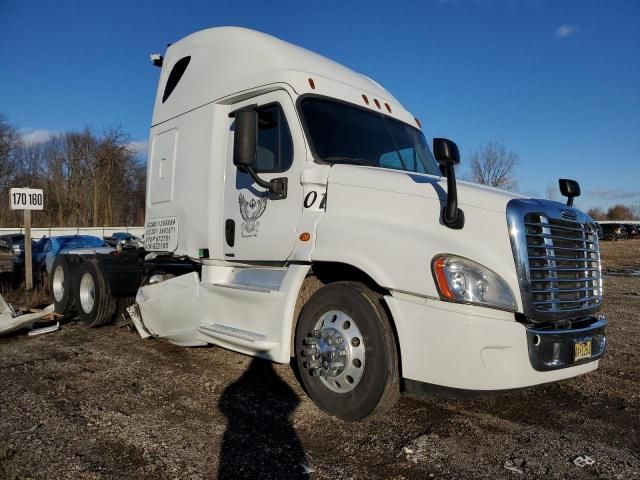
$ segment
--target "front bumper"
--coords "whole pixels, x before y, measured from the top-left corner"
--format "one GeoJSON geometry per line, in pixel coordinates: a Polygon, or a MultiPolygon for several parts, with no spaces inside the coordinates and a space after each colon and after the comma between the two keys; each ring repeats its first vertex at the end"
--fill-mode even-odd
{"type": "Polygon", "coordinates": [[[599,321],[587,329],[552,330],[530,329],[515,320],[512,313],[468,305],[455,304],[395,292],[385,298],[393,317],[398,336],[403,378],[457,389],[478,390],[499,390],[519,388],[566,379],[595,370],[604,351],[604,328],[606,320],[599,321]],[[593,358],[577,363],[568,360],[568,353],[573,346],[573,341],[592,337],[593,358]]]}
{"type": "Polygon", "coordinates": [[[596,319],[585,319],[586,326],[579,328],[559,329],[527,328],[527,340],[530,360],[534,369],[538,371],[547,371],[569,367],[573,365],[599,359],[604,355],[606,348],[605,328],[608,322],[603,315],[596,319]],[[575,361],[575,347],[577,342],[588,343],[590,351],[590,359],[575,361]]]}

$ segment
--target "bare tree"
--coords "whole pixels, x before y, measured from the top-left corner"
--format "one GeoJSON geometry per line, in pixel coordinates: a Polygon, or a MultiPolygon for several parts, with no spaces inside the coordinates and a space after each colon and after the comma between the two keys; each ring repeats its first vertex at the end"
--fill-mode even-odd
{"type": "Polygon", "coordinates": [[[598,221],[607,219],[607,215],[606,214],[601,208],[597,207],[596,208],[592,208],[587,211],[587,214],[595,220],[598,221]]]}
{"type": "Polygon", "coordinates": [[[559,190],[557,185],[548,185],[546,188],[546,197],[547,199],[555,201],[559,201],[559,190]]]}
{"type": "Polygon", "coordinates": [[[491,142],[481,147],[478,151],[472,152],[470,156],[471,180],[477,183],[510,190],[516,187],[517,183],[513,175],[513,171],[519,160],[519,156],[515,153],[511,151],[507,151],[503,145],[495,142],[491,142]]]}
{"type": "Polygon", "coordinates": [[[26,186],[43,189],[46,201],[45,210],[32,212],[32,220],[35,226],[71,226],[138,225],[144,222],[145,188],[145,165],[136,156],[131,148],[129,135],[119,126],[109,128],[98,134],[87,127],[80,131],[70,131],[58,134],[41,143],[25,143],[17,130],[0,116],[0,226],[16,226],[20,224],[20,218],[8,208],[9,187],[26,186]]]}
{"type": "Polygon", "coordinates": [[[9,212],[9,193],[8,189],[12,186],[15,179],[16,169],[16,155],[18,150],[22,145],[22,140],[17,130],[6,121],[4,117],[0,115],[0,223],[7,221],[7,217],[14,218],[13,212],[9,212]]]}
{"type": "Polygon", "coordinates": [[[618,204],[608,209],[607,214],[607,218],[610,220],[627,220],[634,219],[634,213],[631,208],[621,204],[618,204]]]}

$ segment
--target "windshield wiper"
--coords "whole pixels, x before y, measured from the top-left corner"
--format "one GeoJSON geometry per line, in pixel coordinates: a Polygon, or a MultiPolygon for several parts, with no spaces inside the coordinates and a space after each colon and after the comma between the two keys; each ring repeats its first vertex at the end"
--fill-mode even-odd
{"type": "Polygon", "coordinates": [[[329,157],[322,159],[325,161],[330,163],[343,164],[352,164],[368,166],[376,166],[373,162],[369,160],[358,158],[346,157],[336,156],[329,157]]]}

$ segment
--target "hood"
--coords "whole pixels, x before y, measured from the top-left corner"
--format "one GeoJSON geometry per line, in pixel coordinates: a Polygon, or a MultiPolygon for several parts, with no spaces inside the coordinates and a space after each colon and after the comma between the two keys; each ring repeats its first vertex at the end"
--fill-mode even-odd
{"type": "MultiPolygon", "coordinates": [[[[392,192],[405,195],[429,198],[446,202],[447,186],[447,178],[430,175],[376,167],[371,167],[356,165],[343,165],[337,164],[332,166],[329,176],[330,183],[392,192]]],[[[506,203],[515,198],[529,198],[519,194],[464,181],[457,181],[458,203],[462,209],[465,205],[502,213],[506,213],[506,203]]]]}

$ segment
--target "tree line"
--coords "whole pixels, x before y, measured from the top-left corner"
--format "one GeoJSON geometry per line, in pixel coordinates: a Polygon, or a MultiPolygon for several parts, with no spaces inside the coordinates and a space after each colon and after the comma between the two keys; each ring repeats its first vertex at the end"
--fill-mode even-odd
{"type": "Polygon", "coordinates": [[[39,188],[43,190],[45,205],[44,211],[32,211],[32,224],[39,227],[58,226],[86,227],[140,225],[144,223],[146,168],[131,145],[129,136],[120,126],[110,127],[98,132],[88,127],[78,131],[67,131],[53,135],[43,142],[26,142],[16,127],[0,115],[0,227],[14,227],[22,224],[22,213],[9,210],[9,192],[12,187],[39,188]]]}
{"type": "MultiPolygon", "coordinates": [[[[519,162],[518,154],[507,150],[502,144],[491,142],[484,145],[469,155],[469,161],[470,172],[468,176],[469,180],[473,182],[503,189],[512,190],[517,189],[517,181],[514,175],[514,170],[519,162]]],[[[595,221],[608,220],[633,220],[640,219],[640,207],[617,204],[605,210],[598,208],[590,208],[587,212],[595,221]]],[[[548,186],[546,190],[546,198],[561,202],[559,189],[557,184],[548,186]]]]}

